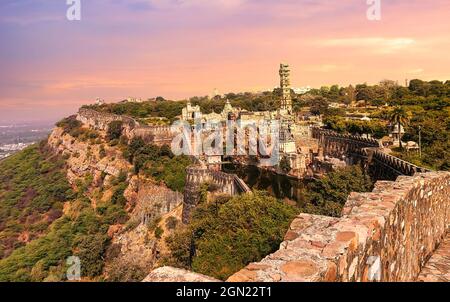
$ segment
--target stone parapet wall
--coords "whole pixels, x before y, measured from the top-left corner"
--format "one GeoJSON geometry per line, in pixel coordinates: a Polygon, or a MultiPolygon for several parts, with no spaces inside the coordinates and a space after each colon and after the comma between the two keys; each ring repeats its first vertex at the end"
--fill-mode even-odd
{"type": "Polygon", "coordinates": [[[312,128],[313,137],[319,140],[319,144],[323,149],[323,154],[340,159],[349,159],[353,164],[363,162],[370,172],[371,176],[376,179],[386,179],[395,180],[398,176],[403,175],[413,176],[416,173],[420,173],[431,172],[428,169],[422,168],[391,155],[385,153],[380,143],[376,140],[353,135],[340,134],[333,131],[319,128],[312,128]]]}
{"type": "Polygon", "coordinates": [[[418,174],[413,177],[401,177],[395,182],[382,181],[377,183],[373,193],[352,193],[347,202],[341,218],[334,218],[305,214],[299,215],[294,221],[278,251],[268,256],[260,262],[251,264],[244,269],[230,277],[228,281],[252,281],[256,282],[267,281],[415,281],[425,263],[444,237],[450,225],[450,172],[434,172],[432,173],[418,174]]]}
{"type": "Polygon", "coordinates": [[[344,134],[340,134],[331,130],[328,130],[320,128],[312,128],[312,134],[313,138],[318,139],[322,144],[324,139],[333,140],[345,141],[349,144],[353,144],[358,146],[367,148],[370,147],[381,147],[380,143],[376,139],[366,138],[360,136],[344,134]]]}
{"type": "Polygon", "coordinates": [[[444,240],[439,246],[438,250],[435,252],[422,270],[417,280],[421,282],[450,282],[450,234],[449,232],[444,240]]]}
{"type": "Polygon", "coordinates": [[[174,131],[172,130],[171,126],[154,126],[140,125],[137,121],[130,117],[103,112],[99,112],[95,110],[85,108],[81,108],[78,113],[77,118],[80,121],[85,125],[93,129],[103,131],[107,131],[110,123],[114,121],[119,121],[123,122],[123,133],[129,140],[135,137],[139,137],[148,143],[153,143],[159,145],[163,145],[165,144],[170,145],[175,135],[174,131]]]}
{"type": "Polygon", "coordinates": [[[142,282],[167,282],[170,278],[171,282],[220,282],[220,280],[215,279],[211,277],[191,272],[184,269],[180,269],[171,267],[162,267],[152,271],[142,282]]]}
{"type": "Polygon", "coordinates": [[[210,170],[206,167],[196,166],[191,166],[187,168],[186,183],[184,194],[183,209],[183,223],[189,223],[191,212],[196,207],[200,200],[199,194],[201,185],[205,183],[210,183],[217,186],[217,191],[231,196],[238,195],[236,194],[251,192],[250,188],[235,174],[228,174],[223,172],[210,170]]]}
{"type": "Polygon", "coordinates": [[[183,193],[172,191],[164,185],[153,180],[135,176],[130,181],[130,185],[126,192],[127,199],[133,203],[134,208],[130,216],[136,220],[140,220],[142,224],[146,225],[172,211],[177,207],[183,203],[183,193]]]}
{"type": "MultiPolygon", "coordinates": [[[[431,170],[417,166],[413,164],[391,155],[385,153],[381,150],[376,149],[372,148],[367,148],[362,150],[363,155],[367,157],[369,164],[373,165],[375,169],[384,170],[384,173],[387,174],[386,170],[390,170],[390,174],[392,174],[394,178],[399,175],[407,175],[411,176],[417,173],[422,173],[431,172],[431,170]]],[[[381,174],[381,170],[380,173],[374,173],[377,174],[381,174]]]]}

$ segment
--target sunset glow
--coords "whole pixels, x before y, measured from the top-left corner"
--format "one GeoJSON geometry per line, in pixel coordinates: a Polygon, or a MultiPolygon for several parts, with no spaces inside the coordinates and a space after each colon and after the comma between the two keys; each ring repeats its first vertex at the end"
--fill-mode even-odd
{"type": "Polygon", "coordinates": [[[160,96],[172,99],[181,99],[196,95],[208,95],[215,87],[222,93],[231,92],[269,90],[278,85],[277,65],[284,60],[292,66],[292,86],[318,86],[336,84],[345,85],[363,82],[374,83],[386,78],[404,83],[405,79],[450,80],[450,2],[446,0],[410,0],[382,1],[382,20],[369,22],[366,17],[367,5],[365,0],[334,1],[330,0],[189,0],[182,1],[168,0],[82,0],[82,20],[70,22],[66,18],[66,0],[5,0],[0,2],[0,123],[27,120],[56,120],[75,111],[80,105],[94,102],[97,96],[109,102],[118,101],[130,96],[144,98],[160,96]]]}

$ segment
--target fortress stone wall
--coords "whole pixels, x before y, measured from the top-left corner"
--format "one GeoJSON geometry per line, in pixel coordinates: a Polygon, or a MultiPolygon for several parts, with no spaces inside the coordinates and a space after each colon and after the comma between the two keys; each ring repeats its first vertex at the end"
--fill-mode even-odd
{"type": "MultiPolygon", "coordinates": [[[[341,218],[304,214],[299,215],[292,223],[279,250],[256,263],[252,263],[229,278],[227,282],[281,282],[288,281],[311,282],[335,282],[358,281],[366,282],[391,281],[415,281],[425,264],[448,232],[450,225],[450,172],[432,172],[400,177],[395,181],[378,181],[372,193],[352,193],[347,201],[341,218]]],[[[173,268],[163,267],[146,279],[147,281],[177,281],[180,273],[172,273],[173,268]],[[159,277],[154,280],[152,276],[159,277]]],[[[201,274],[195,281],[205,281],[201,274]]]]}
{"type": "Polygon", "coordinates": [[[335,218],[305,214],[301,214],[293,221],[284,241],[278,251],[268,256],[260,262],[251,264],[228,279],[229,281],[414,281],[426,262],[448,231],[450,224],[450,173],[444,172],[423,173],[412,177],[401,177],[395,182],[383,181],[377,183],[373,193],[353,193],[348,199],[341,218],[335,218]]]}
{"type": "Polygon", "coordinates": [[[323,147],[325,152],[331,155],[339,155],[335,157],[338,157],[347,154],[351,152],[356,152],[364,148],[377,148],[381,147],[379,142],[375,139],[366,138],[359,136],[354,135],[340,134],[333,131],[319,128],[312,128],[312,137],[319,140],[319,145],[323,147]]]}
{"type": "Polygon", "coordinates": [[[119,121],[123,122],[123,134],[129,139],[136,137],[141,137],[146,143],[153,143],[160,146],[166,144],[170,145],[175,134],[173,132],[170,126],[154,126],[140,125],[137,121],[130,117],[110,113],[100,112],[94,110],[85,108],[81,108],[78,113],[77,119],[87,126],[100,131],[107,131],[110,123],[114,121],[119,121]]]}
{"type": "Polygon", "coordinates": [[[391,155],[384,153],[382,150],[373,148],[363,148],[361,154],[364,159],[369,170],[377,179],[396,179],[396,177],[403,175],[407,175],[412,176],[418,173],[423,173],[430,172],[430,170],[420,167],[408,162],[391,155]]]}
{"type": "Polygon", "coordinates": [[[186,184],[185,188],[183,206],[183,223],[189,223],[191,212],[197,206],[200,201],[200,189],[202,184],[207,183],[216,185],[219,192],[232,196],[242,193],[252,192],[251,190],[237,175],[224,173],[224,172],[209,170],[206,167],[192,166],[187,168],[186,184]]]}
{"type": "Polygon", "coordinates": [[[412,176],[416,173],[421,173],[430,172],[429,170],[415,165],[388,154],[383,152],[383,148],[377,140],[366,138],[360,136],[340,134],[333,131],[317,128],[313,128],[312,133],[313,137],[319,140],[319,146],[322,147],[324,155],[341,159],[345,159],[351,164],[361,164],[366,167],[373,178],[380,180],[395,180],[398,176],[405,175],[412,176]]]}
{"type": "Polygon", "coordinates": [[[156,219],[172,211],[177,207],[182,204],[183,198],[183,194],[171,190],[162,184],[155,182],[151,179],[147,179],[135,176],[130,180],[130,184],[125,194],[131,202],[135,205],[131,215],[135,220],[139,220],[142,224],[146,225],[156,219]]]}
{"type": "Polygon", "coordinates": [[[115,121],[119,121],[123,122],[124,129],[124,133],[128,138],[130,135],[132,130],[139,125],[134,119],[127,117],[108,113],[100,112],[91,109],[81,108],[78,113],[77,119],[85,125],[93,129],[101,131],[108,131],[108,126],[111,122],[115,121]]]}

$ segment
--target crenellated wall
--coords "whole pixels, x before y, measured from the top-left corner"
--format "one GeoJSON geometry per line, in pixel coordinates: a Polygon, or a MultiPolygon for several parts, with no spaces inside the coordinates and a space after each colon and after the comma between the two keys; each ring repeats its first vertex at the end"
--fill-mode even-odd
{"type": "Polygon", "coordinates": [[[140,137],[147,143],[153,143],[160,146],[163,145],[170,145],[175,135],[172,130],[170,126],[140,126],[133,129],[132,134],[131,132],[132,137],[140,137]]]}
{"type": "Polygon", "coordinates": [[[237,175],[224,173],[224,172],[209,170],[205,167],[197,166],[191,166],[187,168],[186,184],[184,193],[183,210],[183,223],[189,223],[191,212],[198,204],[200,200],[200,196],[199,191],[202,184],[207,183],[215,184],[217,187],[219,192],[232,196],[242,193],[251,192],[251,189],[237,175]]]}
{"type": "Polygon", "coordinates": [[[430,170],[423,168],[417,166],[388,154],[384,153],[381,145],[377,140],[366,138],[360,136],[339,134],[333,131],[319,128],[313,128],[312,133],[313,137],[319,140],[319,144],[323,149],[324,155],[341,159],[345,159],[352,164],[362,163],[368,170],[371,175],[376,179],[380,179],[395,180],[398,176],[405,175],[412,176],[416,173],[421,173],[430,172],[430,170]]]}
{"type": "Polygon", "coordinates": [[[107,131],[109,124],[114,121],[123,121],[123,134],[129,139],[136,137],[141,137],[146,143],[153,143],[157,145],[170,145],[175,135],[170,126],[151,126],[141,125],[132,118],[120,115],[110,114],[112,113],[99,112],[91,109],[81,108],[78,113],[77,118],[80,121],[84,124],[94,129],[102,131],[107,131]]]}
{"type": "Polygon", "coordinates": [[[391,179],[395,179],[397,176],[404,175],[412,176],[417,173],[426,173],[431,171],[425,168],[420,167],[408,162],[391,155],[385,153],[381,150],[372,148],[366,148],[362,150],[362,154],[366,161],[368,165],[369,171],[371,171],[371,174],[377,176],[378,178],[391,179]]]}
{"type": "Polygon", "coordinates": [[[279,250],[268,256],[260,262],[251,264],[244,269],[230,277],[228,281],[395,281],[414,281],[430,256],[444,237],[450,226],[450,172],[434,172],[421,174],[411,177],[402,176],[395,182],[379,181],[372,193],[353,193],[348,199],[341,218],[335,218],[305,214],[299,215],[293,222],[279,250]]]}
{"type": "Polygon", "coordinates": [[[373,139],[365,138],[360,136],[340,134],[333,131],[319,128],[312,128],[312,134],[313,138],[318,139],[319,145],[323,148],[324,154],[332,157],[339,158],[355,156],[360,154],[362,149],[367,148],[381,148],[380,144],[377,140],[373,139]]]}

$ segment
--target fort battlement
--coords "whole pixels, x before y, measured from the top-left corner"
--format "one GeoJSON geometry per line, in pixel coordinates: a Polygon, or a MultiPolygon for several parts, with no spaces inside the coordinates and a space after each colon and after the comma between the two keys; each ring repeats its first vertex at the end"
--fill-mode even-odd
{"type": "Polygon", "coordinates": [[[382,177],[386,179],[394,179],[400,175],[405,175],[412,176],[418,173],[426,173],[432,171],[425,168],[417,166],[413,164],[386,153],[379,149],[370,148],[362,149],[362,155],[366,160],[373,175],[377,175],[379,178],[382,177]]]}
{"type": "Polygon", "coordinates": [[[319,144],[323,149],[324,155],[342,159],[346,159],[352,164],[360,163],[364,165],[375,179],[395,180],[398,176],[405,175],[412,176],[416,173],[422,173],[431,172],[428,169],[422,168],[391,155],[384,152],[380,143],[376,140],[353,135],[339,134],[333,131],[313,127],[312,132],[313,137],[319,140],[319,144]]]}
{"type": "Polygon", "coordinates": [[[175,134],[173,132],[170,126],[152,126],[142,125],[131,117],[109,113],[96,111],[96,110],[85,108],[81,108],[78,113],[77,119],[87,126],[100,131],[107,131],[109,124],[114,121],[121,121],[123,124],[123,134],[129,139],[136,137],[140,137],[148,143],[154,143],[158,145],[170,144],[175,134]]]}
{"type": "Polygon", "coordinates": [[[191,211],[198,205],[200,197],[199,191],[202,184],[207,183],[216,185],[219,192],[232,196],[242,193],[247,193],[252,191],[237,175],[224,173],[224,172],[210,170],[206,167],[198,166],[192,166],[187,168],[186,185],[184,194],[183,211],[183,222],[188,223],[190,219],[191,211]]]}
{"type": "Polygon", "coordinates": [[[124,127],[124,131],[127,136],[130,134],[131,130],[140,125],[134,119],[127,117],[110,113],[100,112],[90,109],[84,108],[80,108],[78,112],[77,119],[85,125],[93,129],[103,131],[107,131],[108,125],[112,122],[117,121],[121,121],[124,127]]]}
{"type": "Polygon", "coordinates": [[[376,139],[366,138],[360,136],[344,134],[340,134],[330,130],[315,127],[311,129],[313,138],[318,139],[320,144],[324,145],[328,143],[337,142],[345,142],[350,147],[367,148],[371,147],[373,148],[377,148],[381,147],[380,143],[376,139]]]}

